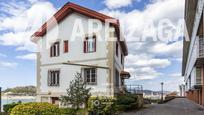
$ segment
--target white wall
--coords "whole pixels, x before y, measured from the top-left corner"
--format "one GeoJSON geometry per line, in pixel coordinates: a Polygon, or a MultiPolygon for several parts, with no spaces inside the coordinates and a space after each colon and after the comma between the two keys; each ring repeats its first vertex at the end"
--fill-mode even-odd
{"type": "MultiPolygon", "coordinates": [[[[53,43],[53,42],[49,40],[52,39],[52,35],[55,31],[56,27],[49,31],[38,43],[38,45],[42,44],[41,47],[42,47],[41,54],[42,55],[41,62],[42,64],[46,64],[63,62],[67,61],[84,60],[99,58],[106,58],[108,50],[106,49],[108,44],[108,42],[101,41],[97,41],[97,45],[96,52],[92,53],[84,53],[83,50],[83,43],[82,39],[83,41],[85,37],[85,34],[83,38],[77,38],[73,41],[71,41],[71,35],[75,20],[80,19],[82,19],[82,23],[84,28],[85,33],[88,34],[88,20],[89,18],[79,14],[73,13],[67,17],[58,25],[59,31],[59,35],[57,39],[59,42],[60,40],[60,56],[58,57],[50,57],[50,50],[49,48],[51,43],[53,43]],[[69,40],[69,52],[67,53],[63,53],[63,41],[65,40],[69,40]]],[[[102,38],[105,38],[104,33],[105,30],[103,25],[103,29],[100,31],[102,38]]]]}
{"type": "MultiPolygon", "coordinates": [[[[123,60],[123,64],[121,64],[121,54],[123,54],[122,51],[120,44],[118,42],[118,57],[116,54],[116,43],[114,49],[115,49],[114,52],[115,53],[114,57],[114,61],[115,69],[117,69],[119,73],[123,70],[124,70],[124,64],[123,66],[124,62],[124,58],[123,60]]],[[[119,86],[121,86],[121,78],[119,75],[119,86]]],[[[123,57],[125,57],[124,54],[123,57]]]]}
{"type": "MultiPolygon", "coordinates": [[[[59,31],[59,36],[57,37],[57,41],[60,41],[60,56],[58,57],[50,57],[50,49],[49,49],[51,42],[48,40],[52,38],[52,35],[57,27],[56,27],[49,31],[48,32],[43,38],[38,41],[38,46],[42,47],[41,48],[40,50],[41,58],[40,60],[41,64],[40,69],[41,67],[40,76],[41,74],[40,85],[40,93],[43,94],[54,93],[59,94],[61,95],[66,93],[66,88],[68,88],[69,84],[70,81],[74,79],[76,72],[81,72],[81,66],[69,65],[64,65],[60,64],[60,63],[69,61],[80,64],[95,65],[101,66],[108,67],[107,63],[108,61],[107,56],[108,50],[107,48],[108,42],[97,41],[97,45],[96,52],[92,53],[84,53],[83,50],[83,43],[82,39],[86,38],[84,37],[75,39],[75,41],[71,41],[71,33],[73,28],[74,22],[74,20],[78,19],[78,18],[83,20],[83,25],[85,33],[88,33],[87,26],[88,20],[89,18],[79,14],[75,13],[73,13],[67,17],[58,25],[59,31]],[[50,69],[60,69],[60,86],[58,87],[52,87],[48,86],[47,82],[48,70],[50,69]],[[63,41],[65,40],[69,40],[69,52],[67,53],[63,53],[63,41]]],[[[95,95],[100,95],[100,92],[109,92],[109,90],[107,86],[108,80],[110,76],[109,71],[108,69],[97,68],[97,85],[90,85],[88,86],[93,88],[92,93],[95,92],[94,96],[95,95]]],[[[104,25],[102,31],[100,31],[102,38],[105,38],[104,29],[104,25]]],[[[119,51],[119,58],[120,56],[120,49],[119,51]]],[[[117,67],[120,68],[122,67],[117,67]]]]}
{"type": "MultiPolygon", "coordinates": [[[[49,66],[41,67],[41,73],[40,73],[42,77],[41,76],[40,82],[42,83],[40,87],[41,92],[42,94],[46,94],[50,92],[53,93],[65,94],[66,92],[66,90],[69,86],[70,81],[73,80],[77,72],[81,73],[81,69],[84,68],[80,66],[66,65],[51,65],[53,66],[49,66]],[[60,86],[54,87],[46,85],[48,84],[47,82],[48,70],[53,69],[57,69],[59,68],[60,70],[60,86]]],[[[101,92],[107,92],[107,87],[106,83],[109,76],[109,70],[107,69],[97,68],[97,85],[88,85],[88,87],[91,87],[94,91],[95,92],[99,92],[98,95],[101,92]]],[[[103,62],[102,60],[101,62],[103,62]]]]}

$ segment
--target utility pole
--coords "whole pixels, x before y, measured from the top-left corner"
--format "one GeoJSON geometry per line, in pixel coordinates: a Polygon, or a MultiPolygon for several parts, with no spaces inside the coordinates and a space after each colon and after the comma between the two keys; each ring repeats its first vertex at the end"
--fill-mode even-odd
{"type": "Polygon", "coordinates": [[[164,83],[162,81],[161,83],[161,100],[163,103],[163,87],[164,83]]]}
{"type": "Polygon", "coordinates": [[[1,96],[1,90],[2,88],[0,86],[0,114],[1,112],[1,99],[2,101],[1,96]]]}

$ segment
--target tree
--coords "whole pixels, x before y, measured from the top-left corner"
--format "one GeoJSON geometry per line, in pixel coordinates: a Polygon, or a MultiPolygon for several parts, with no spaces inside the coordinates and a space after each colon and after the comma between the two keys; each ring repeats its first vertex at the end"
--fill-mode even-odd
{"type": "Polygon", "coordinates": [[[91,95],[90,91],[91,89],[92,88],[87,88],[86,84],[85,83],[84,81],[83,83],[83,79],[80,73],[78,73],[75,75],[75,79],[70,82],[69,87],[67,90],[67,95],[65,96],[61,96],[61,100],[63,104],[64,103],[66,105],[71,105],[72,107],[77,109],[78,110],[81,104],[82,106],[84,103],[86,107],[88,100],[91,95]]]}

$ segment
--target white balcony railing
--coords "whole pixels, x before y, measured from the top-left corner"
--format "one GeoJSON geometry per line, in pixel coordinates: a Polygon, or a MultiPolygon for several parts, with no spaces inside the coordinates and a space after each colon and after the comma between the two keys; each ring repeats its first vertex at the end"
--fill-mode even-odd
{"type": "Polygon", "coordinates": [[[198,50],[198,58],[200,58],[204,57],[204,38],[199,38],[198,41],[199,41],[198,50]]]}
{"type": "Polygon", "coordinates": [[[195,85],[202,85],[202,81],[201,72],[201,68],[196,68],[196,72],[195,81],[195,85]]]}

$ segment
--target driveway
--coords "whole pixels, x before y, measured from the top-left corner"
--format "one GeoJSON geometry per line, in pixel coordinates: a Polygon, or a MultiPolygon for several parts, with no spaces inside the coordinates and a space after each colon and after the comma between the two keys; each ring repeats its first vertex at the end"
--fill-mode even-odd
{"type": "Polygon", "coordinates": [[[123,115],[204,115],[204,108],[196,104],[191,101],[186,99],[187,98],[177,98],[165,104],[160,104],[152,105],[146,109],[141,110],[136,112],[131,112],[120,114],[123,115]]]}

